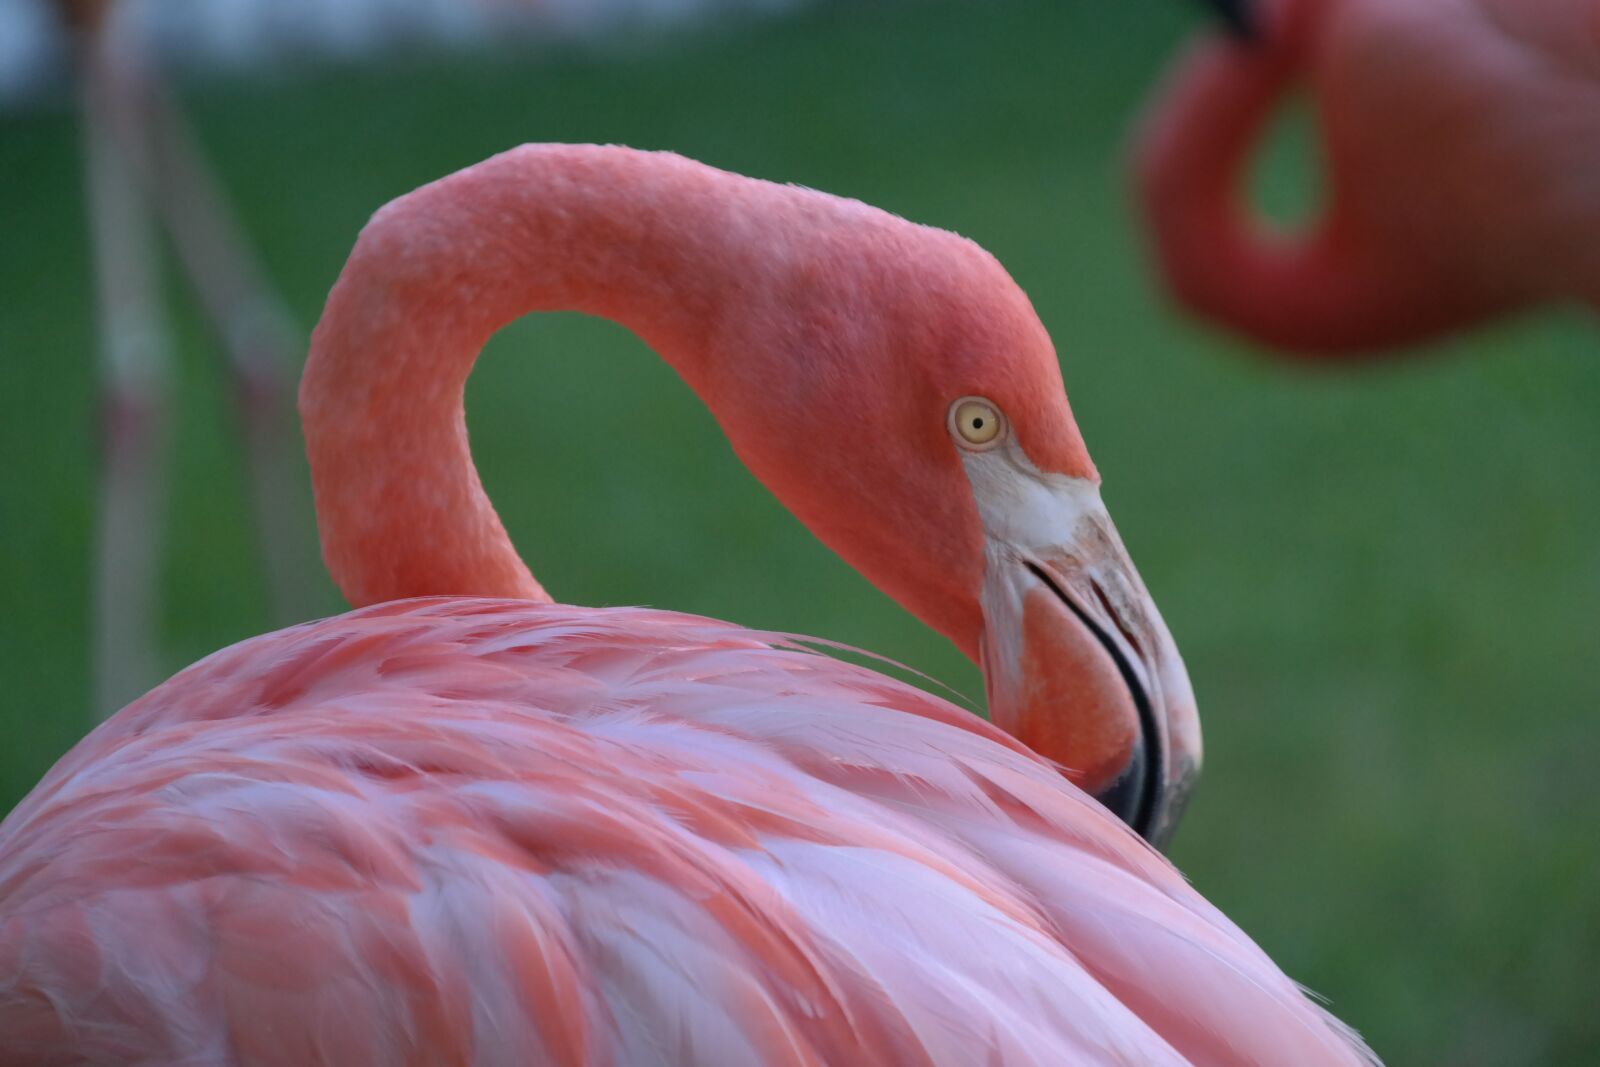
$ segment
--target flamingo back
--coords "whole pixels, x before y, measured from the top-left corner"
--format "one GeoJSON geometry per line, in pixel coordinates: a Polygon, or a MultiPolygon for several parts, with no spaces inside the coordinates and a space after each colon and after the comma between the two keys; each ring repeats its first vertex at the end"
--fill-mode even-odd
{"type": "Polygon", "coordinates": [[[974,715],[905,684],[769,635],[675,613],[432,597],[378,606],[251,639],[203,660],[122,711],[70,752],[0,828],[0,1066],[29,1067],[70,1063],[312,1065],[766,1065],[1355,1064],[1375,1061],[1155,852],[1036,755],[974,715]]]}

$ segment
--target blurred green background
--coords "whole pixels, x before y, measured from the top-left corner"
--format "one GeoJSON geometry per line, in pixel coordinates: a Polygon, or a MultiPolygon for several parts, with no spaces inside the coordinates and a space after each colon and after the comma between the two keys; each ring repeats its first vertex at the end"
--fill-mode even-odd
{"type": "MultiPolygon", "coordinates": [[[[1592,1064],[1600,1042],[1594,963],[1600,956],[1600,672],[1600,357],[1596,324],[1580,315],[1545,315],[1453,344],[1428,358],[1340,375],[1274,367],[1168,312],[1143,268],[1119,170],[1121,145],[1140,99],[1192,18],[1180,4],[935,3],[846,6],[653,42],[402,64],[245,85],[208,83],[185,99],[264,256],[308,328],[366,215],[395,194],[521,141],[601,141],[675,150],[728,169],[846,194],[977,239],[1011,268],[1056,339],[1077,417],[1105,479],[1105,497],[1190,666],[1206,727],[1207,769],[1172,856],[1200,888],[1395,1064],[1592,1064]]],[[[468,390],[475,450],[486,481],[522,551],[556,597],[585,604],[647,603],[848,642],[898,658],[981,698],[975,669],[823,550],[739,466],[689,392],[631,336],[604,322],[555,315],[521,322],[494,340],[468,390]]],[[[94,448],[93,320],[74,117],[61,108],[0,118],[0,583],[6,609],[0,653],[0,809],[7,810],[87,727],[86,583],[94,448]]],[[[217,358],[190,305],[174,303],[182,343],[163,638],[170,669],[270,626],[217,358]]],[[[1288,124],[1258,174],[1264,199],[1292,212],[1308,169],[1304,131],[1288,124]]]]}

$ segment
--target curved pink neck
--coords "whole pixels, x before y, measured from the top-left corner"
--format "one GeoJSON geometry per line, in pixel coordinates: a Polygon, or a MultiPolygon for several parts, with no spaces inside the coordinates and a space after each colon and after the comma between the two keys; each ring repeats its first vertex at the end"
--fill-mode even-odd
{"type": "Polygon", "coordinates": [[[1272,44],[1244,46],[1208,41],[1184,59],[1164,88],[1159,109],[1147,118],[1135,163],[1140,195],[1161,269],[1170,288],[1191,310],[1270,345],[1313,357],[1406,343],[1461,323],[1467,310],[1441,301],[1354,226],[1340,198],[1338,174],[1331,177],[1333,199],[1321,219],[1300,235],[1267,234],[1248,208],[1242,190],[1251,155],[1276,107],[1293,85],[1303,63],[1308,13],[1316,5],[1298,4],[1272,44]]]}
{"type": "Polygon", "coordinates": [[[325,563],[348,600],[355,606],[436,593],[550,600],[521,561],[481,485],[470,456],[463,406],[463,386],[480,349],[498,328],[530,311],[570,309],[608,317],[635,331],[695,386],[705,332],[718,317],[720,291],[735,291],[742,264],[738,246],[712,236],[730,230],[728,199],[715,172],[674,156],[592,146],[524,146],[424,187],[382,208],[366,227],[332,292],[313,339],[299,394],[325,563]]]}

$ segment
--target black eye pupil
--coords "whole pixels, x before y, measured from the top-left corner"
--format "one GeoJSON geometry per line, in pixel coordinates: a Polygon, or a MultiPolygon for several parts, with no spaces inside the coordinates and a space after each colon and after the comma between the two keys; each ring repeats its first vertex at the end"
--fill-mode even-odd
{"type": "Polygon", "coordinates": [[[984,424],[984,420],[980,417],[974,418],[972,424],[974,429],[981,429],[984,424]]]}

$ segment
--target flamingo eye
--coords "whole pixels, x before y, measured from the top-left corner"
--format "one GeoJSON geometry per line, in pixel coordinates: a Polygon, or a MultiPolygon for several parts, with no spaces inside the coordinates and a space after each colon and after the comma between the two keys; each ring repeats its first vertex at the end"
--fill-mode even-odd
{"type": "Polygon", "coordinates": [[[959,445],[966,449],[976,451],[991,448],[1003,440],[1006,427],[1005,418],[993,404],[981,397],[964,397],[951,404],[949,416],[949,426],[959,445]]]}

